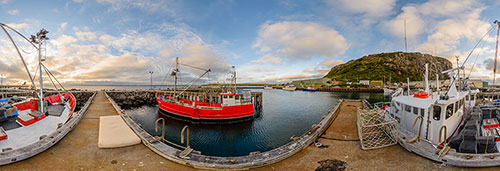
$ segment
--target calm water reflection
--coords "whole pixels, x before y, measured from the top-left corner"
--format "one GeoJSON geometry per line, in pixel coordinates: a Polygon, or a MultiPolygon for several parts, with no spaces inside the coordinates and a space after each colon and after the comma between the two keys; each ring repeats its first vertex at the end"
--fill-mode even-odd
{"type": "Polygon", "coordinates": [[[309,130],[313,124],[318,123],[325,114],[337,103],[339,99],[366,99],[371,103],[383,101],[389,101],[389,97],[385,96],[381,93],[348,93],[291,91],[275,90],[253,90],[263,92],[263,109],[258,117],[253,120],[239,123],[217,125],[195,124],[170,118],[158,112],[157,107],[146,107],[125,111],[131,114],[135,121],[143,125],[146,131],[155,135],[160,135],[161,131],[154,133],[154,123],[157,118],[162,117],[166,119],[166,134],[165,138],[170,141],[180,144],[180,131],[185,125],[189,125],[190,129],[190,146],[206,155],[221,156],[238,156],[247,155],[251,152],[257,151],[264,152],[280,146],[286,144],[292,136],[300,136],[309,130]]]}

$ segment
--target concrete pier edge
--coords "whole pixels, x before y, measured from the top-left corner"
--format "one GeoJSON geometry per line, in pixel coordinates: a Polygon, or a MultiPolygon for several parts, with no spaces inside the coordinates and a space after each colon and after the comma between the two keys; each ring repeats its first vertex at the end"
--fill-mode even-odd
{"type": "Polygon", "coordinates": [[[322,135],[331,124],[338,112],[340,104],[344,101],[360,101],[358,100],[340,100],[328,113],[316,127],[309,132],[307,132],[284,145],[269,151],[245,156],[231,157],[223,157],[209,156],[192,153],[182,160],[178,155],[182,151],[159,141],[143,129],[141,125],[137,123],[116,104],[113,99],[109,97],[107,93],[105,93],[106,96],[119,115],[120,115],[131,129],[141,138],[143,144],[156,153],[171,161],[196,168],[209,169],[247,169],[265,166],[271,164],[281,161],[290,157],[302,150],[306,148],[322,135]]]}
{"type": "Polygon", "coordinates": [[[52,134],[48,135],[35,143],[29,145],[21,148],[7,151],[4,152],[0,152],[0,165],[4,165],[24,160],[34,156],[40,153],[45,151],[51,147],[56,144],[66,136],[80,121],[87,112],[87,110],[96,94],[97,94],[95,91],[92,96],[88,99],[84,106],[78,112],[73,114],[66,124],[65,124],[52,134]]]}

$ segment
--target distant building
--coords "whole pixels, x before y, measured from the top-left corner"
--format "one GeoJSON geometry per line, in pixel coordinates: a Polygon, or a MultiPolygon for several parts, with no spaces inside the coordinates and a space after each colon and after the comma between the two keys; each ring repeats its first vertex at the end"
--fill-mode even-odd
{"type": "MultiPolygon", "coordinates": [[[[334,85],[338,85],[341,84],[341,81],[330,81],[329,80],[330,84],[334,85]]],[[[328,82],[327,81],[327,83],[328,83],[328,82]]]]}
{"type": "Polygon", "coordinates": [[[369,85],[373,87],[382,87],[384,83],[383,82],[382,80],[373,80],[375,81],[370,81],[369,85]]]}
{"type": "Polygon", "coordinates": [[[320,85],[324,85],[329,84],[326,82],[331,81],[331,79],[325,78],[316,78],[318,79],[314,79],[300,80],[292,81],[292,84],[296,86],[297,87],[303,87],[301,86],[308,84],[306,85],[314,84],[319,86],[320,85]]]}
{"type": "Polygon", "coordinates": [[[488,82],[480,80],[481,79],[471,79],[467,81],[470,87],[473,88],[483,88],[488,86],[488,82]]]}
{"type": "Polygon", "coordinates": [[[362,85],[370,85],[370,80],[359,80],[359,84],[362,85]]]}

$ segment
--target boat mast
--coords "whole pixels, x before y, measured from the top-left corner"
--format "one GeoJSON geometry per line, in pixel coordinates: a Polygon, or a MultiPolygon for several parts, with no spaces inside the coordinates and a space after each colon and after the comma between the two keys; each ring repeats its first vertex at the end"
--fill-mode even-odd
{"type": "Polygon", "coordinates": [[[43,79],[42,60],[42,46],[43,42],[49,39],[46,35],[48,32],[47,30],[43,29],[37,33],[36,37],[32,35],[31,37],[31,41],[36,44],[38,44],[38,49],[39,73],[40,71],[39,78],[39,89],[40,107],[40,112],[43,114],[45,110],[44,107],[44,103],[43,84],[43,79]]]}
{"type": "Polygon", "coordinates": [[[176,67],[174,73],[174,98],[176,98],[177,84],[177,72],[179,71],[178,68],[178,63],[179,65],[178,61],[178,57],[176,57],[176,67]]]}
{"type": "Polygon", "coordinates": [[[495,57],[493,73],[493,82],[492,80],[493,85],[495,84],[495,80],[496,70],[497,60],[498,46],[498,42],[500,30],[500,22],[496,20],[495,19],[494,24],[498,25],[497,26],[497,37],[496,44],[495,57]]]}
{"type": "Polygon", "coordinates": [[[236,77],[236,73],[235,66],[232,66],[233,70],[233,80],[232,81],[234,85],[235,93],[237,93],[236,77]]]}

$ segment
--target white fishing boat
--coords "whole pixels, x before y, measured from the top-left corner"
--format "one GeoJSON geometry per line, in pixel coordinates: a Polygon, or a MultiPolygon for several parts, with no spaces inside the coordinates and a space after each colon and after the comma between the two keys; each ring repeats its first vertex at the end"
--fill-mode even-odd
{"type": "Polygon", "coordinates": [[[387,88],[383,88],[384,94],[390,94],[395,92],[395,90],[387,88]]]}
{"type": "Polygon", "coordinates": [[[283,90],[291,91],[295,91],[296,89],[297,88],[293,85],[288,85],[284,87],[283,90]]]}
{"type": "Polygon", "coordinates": [[[270,85],[265,85],[264,88],[266,90],[272,90],[274,88],[270,85]]]}
{"type": "MultiPolygon", "coordinates": [[[[471,90],[467,84],[467,78],[459,76],[460,71],[464,71],[464,65],[442,72],[447,73],[450,77],[449,84],[446,91],[431,92],[428,80],[428,66],[426,63],[425,84],[425,90],[420,92],[410,93],[410,89],[405,93],[400,89],[394,94],[389,108],[384,109],[398,122],[398,129],[399,133],[397,139],[400,145],[409,151],[438,162],[454,166],[475,167],[498,166],[500,165],[500,128],[498,121],[500,118],[500,108],[492,105],[476,105],[477,96],[478,90],[471,90]]],[[[497,28],[500,29],[500,24],[495,21],[497,28]]],[[[439,82],[438,78],[436,82],[439,88],[439,82]]]]}
{"type": "MultiPolygon", "coordinates": [[[[17,97],[17,96],[0,99],[0,149],[3,149],[0,153],[0,165],[7,164],[25,159],[33,156],[49,148],[60,140],[76,125],[83,115],[73,113],[76,106],[77,100],[71,92],[63,91],[59,91],[55,83],[53,82],[57,92],[55,95],[45,97],[45,91],[43,85],[44,71],[50,79],[58,82],[54,76],[45,66],[42,62],[44,60],[42,54],[43,46],[49,38],[45,35],[49,32],[43,29],[34,36],[33,34],[29,40],[17,31],[5,24],[0,23],[0,26],[12,43],[23,63],[34,89],[32,97],[17,97]],[[37,72],[39,81],[38,88],[18,47],[17,44],[11,36],[9,31],[13,31],[27,41],[38,51],[37,68],[37,72]]],[[[61,84],[58,85],[63,88],[61,84]]]]}

